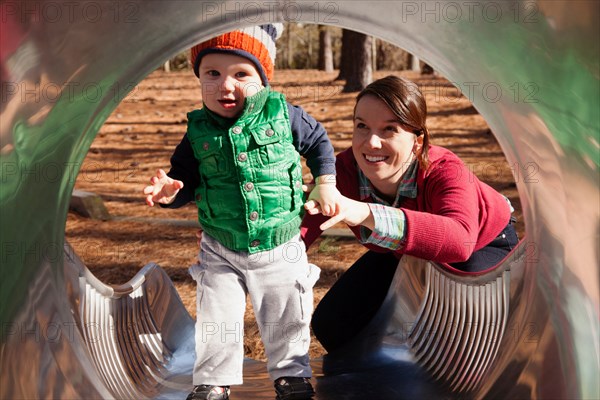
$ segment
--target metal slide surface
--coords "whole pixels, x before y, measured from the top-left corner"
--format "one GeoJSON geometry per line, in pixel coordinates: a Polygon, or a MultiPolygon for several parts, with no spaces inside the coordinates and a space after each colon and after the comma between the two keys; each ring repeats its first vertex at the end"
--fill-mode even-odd
{"type": "MultiPolygon", "coordinates": [[[[165,273],[150,261],[130,283],[117,287],[108,286],[94,278],[64,241],[64,228],[75,177],[99,128],[129,90],[168,58],[213,35],[244,25],[286,20],[342,26],[373,35],[399,45],[430,64],[464,92],[487,121],[514,170],[526,226],[526,237],[496,270],[476,277],[456,276],[422,260],[404,257],[385,303],[371,325],[341,354],[314,361],[318,399],[480,398],[600,398],[599,254],[600,196],[599,47],[600,3],[594,0],[498,1],[262,1],[117,1],[1,1],[0,70],[2,80],[0,130],[0,347],[0,399],[82,398],[184,398],[190,388],[193,353],[193,324],[165,273]]],[[[233,392],[233,399],[274,398],[264,363],[247,360],[244,385],[233,392]]]]}

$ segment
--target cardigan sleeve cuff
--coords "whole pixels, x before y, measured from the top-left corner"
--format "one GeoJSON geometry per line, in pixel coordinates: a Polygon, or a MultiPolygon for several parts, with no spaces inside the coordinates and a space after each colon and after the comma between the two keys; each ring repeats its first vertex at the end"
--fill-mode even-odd
{"type": "Polygon", "coordinates": [[[399,209],[378,204],[368,203],[374,218],[374,229],[373,231],[363,226],[360,227],[360,241],[364,244],[373,244],[386,249],[394,250],[398,250],[403,247],[405,232],[405,217],[403,212],[399,209]]]}

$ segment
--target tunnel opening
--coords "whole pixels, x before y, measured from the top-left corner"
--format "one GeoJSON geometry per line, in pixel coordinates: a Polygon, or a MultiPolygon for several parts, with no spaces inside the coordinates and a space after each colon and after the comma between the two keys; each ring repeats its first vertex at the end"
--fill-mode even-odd
{"type": "MultiPolygon", "coordinates": [[[[99,194],[105,201],[112,216],[111,220],[101,223],[83,219],[70,212],[67,221],[66,238],[84,263],[100,281],[116,286],[124,285],[148,262],[157,262],[172,279],[190,315],[195,318],[195,284],[187,274],[187,269],[197,257],[195,242],[197,211],[193,203],[179,210],[148,209],[138,192],[155,170],[161,168],[167,170],[169,156],[185,132],[185,111],[201,107],[199,85],[190,68],[181,71],[165,73],[159,69],[150,73],[121,101],[100,129],[82,165],[75,188],[99,194]],[[164,249],[164,242],[169,243],[168,249],[164,249]]],[[[519,221],[519,237],[524,238],[524,228],[514,174],[515,166],[509,165],[488,124],[475,109],[471,100],[476,95],[465,91],[473,82],[459,83],[451,82],[439,73],[425,74],[409,71],[382,70],[375,72],[374,79],[393,74],[408,78],[419,85],[429,105],[428,123],[433,143],[450,149],[463,159],[473,174],[510,198],[519,221]]],[[[300,75],[295,70],[277,70],[271,86],[284,94],[291,103],[301,105],[319,121],[323,121],[337,152],[350,146],[352,132],[351,113],[356,92],[342,94],[343,82],[334,80],[338,71],[327,73],[311,70],[300,75]]],[[[325,271],[325,280],[318,288],[320,298],[337,276],[345,270],[362,250],[360,245],[342,237],[329,239],[309,255],[313,263],[331,265],[331,271],[325,271]]],[[[248,309],[246,344],[248,357],[265,361],[264,351],[250,305],[248,309]]],[[[491,83],[486,83],[480,96],[493,101],[491,83]]],[[[315,358],[323,355],[324,351],[313,337],[312,351],[315,358]]],[[[165,60],[161,59],[157,64],[162,65],[165,60]]]]}
{"type": "MultiPolygon", "coordinates": [[[[472,99],[478,110],[486,117],[510,163],[516,162],[520,169],[532,162],[539,166],[540,182],[517,182],[533,251],[520,278],[521,301],[513,312],[519,321],[534,324],[514,327],[514,340],[504,349],[485,391],[493,384],[497,394],[511,390],[498,384],[510,374],[510,382],[519,381],[519,393],[551,393],[565,397],[597,397],[598,385],[591,377],[598,368],[596,346],[586,344],[597,343],[597,279],[587,279],[590,262],[596,266],[597,250],[592,244],[597,236],[597,212],[594,201],[580,201],[598,198],[597,184],[592,181],[597,175],[597,141],[590,132],[597,132],[597,123],[589,118],[589,109],[573,96],[573,106],[561,104],[560,91],[588,93],[598,80],[588,76],[597,70],[597,44],[586,54],[577,49],[566,50],[565,43],[587,29],[585,17],[581,25],[572,25],[571,15],[594,15],[595,5],[579,4],[578,12],[560,19],[547,2],[540,2],[540,19],[527,26],[521,16],[503,41],[496,40],[504,22],[486,20],[490,15],[476,17],[471,24],[454,24],[456,13],[434,22],[423,19],[443,12],[426,10],[423,3],[389,2],[340,8],[339,25],[364,30],[401,45],[401,38],[410,38],[404,47],[428,61],[455,82],[484,82],[492,75],[506,93],[510,93],[510,85],[530,75],[535,83],[553,82],[552,94],[536,105],[500,100],[492,106],[480,97],[472,99]],[[532,355],[546,356],[551,351],[556,362],[542,369],[532,355]],[[576,69],[578,80],[572,82],[560,75],[568,66],[576,69]],[[535,379],[543,376],[561,376],[551,386],[535,379]],[[456,32],[457,43],[450,44],[444,39],[449,32],[456,32]],[[523,64],[500,61],[518,60],[529,51],[529,61],[523,64]],[[577,204],[578,214],[564,212],[565,206],[577,204]],[[570,192],[550,189],[564,187],[568,178],[570,192]],[[408,5],[429,13],[416,15],[408,5]],[[475,53],[483,55],[479,62],[470,62],[475,53]],[[401,26],[391,16],[402,17],[401,26]],[[533,341],[524,341],[534,332],[533,341]]],[[[63,118],[57,122],[53,108],[30,101],[8,101],[2,118],[3,206],[3,232],[12,235],[12,248],[3,243],[3,270],[8,294],[21,301],[3,301],[2,315],[13,324],[34,322],[47,311],[54,311],[55,318],[72,319],[64,299],[65,282],[61,281],[62,257],[39,253],[29,245],[33,242],[39,250],[63,241],[67,199],[73,185],[66,172],[62,181],[32,182],[50,162],[80,166],[98,128],[115,106],[101,98],[96,107],[55,107],[63,118]],[[39,170],[13,178],[38,159],[39,170]],[[29,295],[34,288],[46,299],[42,307],[38,296],[29,295]],[[44,216],[38,210],[49,208],[59,211],[44,216]],[[6,127],[14,128],[14,140],[6,134],[6,127]],[[43,197],[48,203],[43,207],[36,207],[43,197]],[[18,199],[30,199],[26,204],[18,204],[18,199]],[[38,278],[32,280],[33,272],[38,272],[38,278]]],[[[110,70],[110,83],[140,82],[160,61],[197,41],[236,26],[236,17],[190,19],[200,11],[184,3],[177,10],[169,9],[183,23],[161,38],[151,35],[156,45],[148,52],[134,52],[146,41],[129,28],[111,32],[112,24],[95,24],[96,32],[117,40],[127,36],[119,52],[113,53],[81,43],[97,40],[85,31],[87,20],[70,21],[70,26],[55,23],[21,27],[30,37],[27,43],[41,44],[43,59],[30,58],[28,73],[52,74],[62,82],[101,82],[110,70]],[[81,55],[96,55],[94,63],[82,62],[81,55]],[[65,35],[70,29],[79,29],[80,35],[65,35]],[[197,33],[199,19],[206,29],[197,33]]],[[[7,385],[2,384],[5,397],[41,397],[44,389],[18,383],[27,370],[36,372],[40,383],[48,380],[34,367],[44,361],[67,356],[74,362],[48,367],[73,377],[74,365],[82,365],[83,377],[75,383],[58,377],[53,397],[86,397],[83,393],[108,395],[81,351],[81,343],[76,337],[63,349],[50,345],[43,347],[12,329],[3,338],[2,365],[12,362],[7,385]],[[24,364],[15,357],[20,348],[36,355],[24,364]]],[[[159,3],[130,3],[156,26],[165,28],[159,3]]],[[[493,11],[499,7],[509,16],[513,10],[536,10],[536,3],[513,1],[502,5],[491,2],[480,3],[493,11]]],[[[301,2],[294,4],[307,11],[311,6],[301,2]]],[[[517,95],[519,102],[530,94],[524,86],[526,93],[517,95]]],[[[597,93],[590,104],[597,110],[597,93]]]]}

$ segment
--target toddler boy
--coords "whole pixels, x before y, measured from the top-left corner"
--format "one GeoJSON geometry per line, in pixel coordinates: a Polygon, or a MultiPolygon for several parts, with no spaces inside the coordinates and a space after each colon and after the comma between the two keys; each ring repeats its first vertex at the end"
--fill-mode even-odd
{"type": "Polygon", "coordinates": [[[335,161],[333,148],[323,127],[299,107],[288,104],[283,96],[268,86],[274,70],[275,42],[282,29],[282,24],[269,24],[232,31],[194,46],[191,53],[195,73],[201,84],[203,108],[189,113],[187,133],[172,155],[170,173],[159,170],[144,191],[148,205],[157,203],[174,209],[194,200],[198,208],[198,218],[203,231],[198,265],[189,269],[197,284],[196,357],[193,380],[194,388],[187,399],[223,400],[229,398],[230,386],[242,383],[243,348],[243,320],[247,293],[252,303],[268,359],[267,368],[274,383],[278,400],[307,399],[313,396],[308,351],[310,338],[309,325],[313,307],[312,289],[319,276],[319,269],[307,261],[305,246],[299,235],[304,200],[300,155],[305,157],[317,184],[309,197],[320,205],[325,215],[336,215],[338,193],[335,184],[335,161]]]}

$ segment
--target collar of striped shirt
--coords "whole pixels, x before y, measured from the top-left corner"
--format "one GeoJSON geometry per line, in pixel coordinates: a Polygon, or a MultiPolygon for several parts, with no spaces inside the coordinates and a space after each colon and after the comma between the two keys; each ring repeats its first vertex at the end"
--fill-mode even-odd
{"type": "Polygon", "coordinates": [[[363,200],[370,198],[377,203],[394,207],[399,207],[402,201],[402,198],[417,198],[417,185],[416,180],[418,169],[418,163],[416,159],[414,159],[402,177],[398,189],[394,202],[390,204],[385,200],[378,196],[373,186],[366,176],[362,172],[358,166],[359,186],[359,191],[360,199],[363,200]]]}

